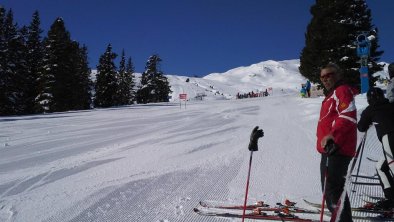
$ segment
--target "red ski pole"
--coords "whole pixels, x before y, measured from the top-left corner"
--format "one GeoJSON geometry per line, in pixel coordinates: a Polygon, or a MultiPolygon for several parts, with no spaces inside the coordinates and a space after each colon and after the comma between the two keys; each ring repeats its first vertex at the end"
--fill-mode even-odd
{"type": "Polygon", "coordinates": [[[249,164],[248,175],[247,179],[245,196],[243,210],[242,218],[242,222],[244,222],[246,209],[247,199],[248,197],[249,185],[251,170],[252,161],[253,151],[258,151],[258,140],[259,138],[264,136],[264,133],[262,129],[259,130],[258,128],[260,127],[256,126],[252,131],[250,138],[250,142],[248,148],[251,151],[250,156],[249,164]]]}
{"type": "Polygon", "coordinates": [[[327,158],[325,168],[324,183],[323,194],[321,210],[320,217],[320,222],[323,222],[324,209],[325,205],[326,193],[326,185],[328,174],[328,163],[329,159],[327,155],[327,158]]]}
{"type": "Polygon", "coordinates": [[[250,154],[249,167],[247,180],[246,189],[244,203],[242,219],[242,222],[244,222],[245,216],[246,207],[248,194],[249,186],[250,177],[252,161],[253,152],[252,150],[250,154]]]}

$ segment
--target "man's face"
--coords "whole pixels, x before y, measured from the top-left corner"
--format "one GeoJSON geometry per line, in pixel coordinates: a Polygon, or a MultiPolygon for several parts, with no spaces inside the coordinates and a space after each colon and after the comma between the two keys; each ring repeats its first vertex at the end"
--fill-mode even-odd
{"type": "Polygon", "coordinates": [[[337,75],[335,71],[335,70],[328,68],[326,69],[322,69],[320,73],[320,78],[323,84],[327,91],[330,91],[334,86],[337,81],[337,75]]]}

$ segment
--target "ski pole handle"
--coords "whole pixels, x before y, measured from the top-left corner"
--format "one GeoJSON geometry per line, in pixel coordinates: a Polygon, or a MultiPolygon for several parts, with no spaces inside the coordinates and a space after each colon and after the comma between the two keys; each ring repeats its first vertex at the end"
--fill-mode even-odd
{"type": "Polygon", "coordinates": [[[252,131],[251,135],[250,136],[250,142],[248,147],[249,151],[258,151],[258,139],[264,136],[264,133],[262,129],[259,129],[259,126],[256,126],[252,131]]]}

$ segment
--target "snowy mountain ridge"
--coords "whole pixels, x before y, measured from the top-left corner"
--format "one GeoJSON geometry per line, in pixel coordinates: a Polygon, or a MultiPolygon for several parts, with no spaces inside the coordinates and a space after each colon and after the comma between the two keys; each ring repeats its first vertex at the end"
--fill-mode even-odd
{"type": "Polygon", "coordinates": [[[183,76],[166,75],[169,79],[172,92],[171,101],[178,101],[178,93],[186,93],[191,96],[188,98],[194,98],[197,94],[205,93],[207,99],[233,99],[237,93],[262,92],[271,87],[273,91],[283,92],[296,91],[298,86],[298,90],[301,83],[305,83],[306,79],[298,72],[299,60],[289,60],[279,61],[268,60],[259,63],[244,67],[240,67],[229,70],[223,73],[212,73],[202,78],[187,77],[183,76]],[[191,80],[187,84],[187,79],[191,80]]]}

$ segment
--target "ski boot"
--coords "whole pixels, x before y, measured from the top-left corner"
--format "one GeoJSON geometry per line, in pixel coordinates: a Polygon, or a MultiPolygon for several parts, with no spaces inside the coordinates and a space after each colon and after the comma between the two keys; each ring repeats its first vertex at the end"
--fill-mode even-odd
{"type": "Polygon", "coordinates": [[[253,210],[253,215],[261,215],[265,216],[268,214],[264,212],[263,212],[261,208],[256,208],[254,209],[253,210]]]}
{"type": "Polygon", "coordinates": [[[257,201],[255,204],[256,207],[269,207],[269,205],[264,203],[264,201],[257,201]]]}
{"type": "Polygon", "coordinates": [[[384,200],[377,201],[376,203],[368,203],[363,206],[364,208],[374,210],[392,211],[394,207],[394,203],[393,201],[388,199],[384,199],[384,200]]]}
{"type": "Polygon", "coordinates": [[[392,211],[387,211],[383,213],[378,216],[378,217],[383,219],[384,218],[393,218],[394,216],[394,212],[392,211]]]}
{"type": "Polygon", "coordinates": [[[295,206],[296,202],[293,202],[287,199],[286,199],[284,203],[284,205],[291,207],[295,206]]]}

